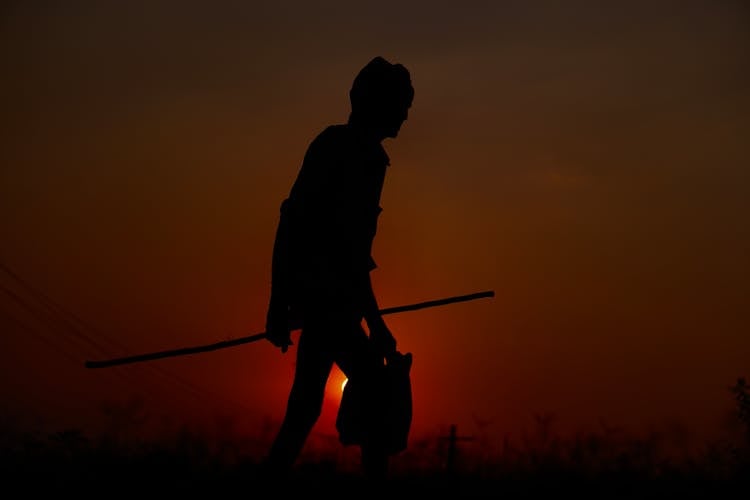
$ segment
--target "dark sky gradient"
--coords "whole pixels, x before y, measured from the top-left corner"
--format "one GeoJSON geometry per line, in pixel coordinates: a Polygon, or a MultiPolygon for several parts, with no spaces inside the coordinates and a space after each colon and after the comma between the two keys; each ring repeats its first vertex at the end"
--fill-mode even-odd
{"type": "MultiPolygon", "coordinates": [[[[750,119],[750,11],[741,1],[517,2],[378,2],[170,2],[16,2],[3,8],[0,23],[3,110],[0,173],[0,261],[86,324],[72,327],[59,309],[48,321],[19,283],[0,270],[0,329],[2,418],[24,425],[73,426],[99,422],[101,402],[141,397],[151,414],[168,410],[176,419],[227,412],[251,427],[282,418],[295,352],[282,356],[267,343],[119,368],[86,371],[83,361],[214,342],[261,332],[267,303],[272,239],[280,201],[285,197],[309,142],[326,125],[347,120],[349,87],[356,72],[376,54],[408,66],[417,93],[399,139],[384,141],[392,161],[383,194],[374,280],[383,307],[491,289],[496,298],[388,317],[402,349],[414,352],[415,433],[429,433],[455,422],[468,432],[478,432],[475,418],[489,420],[493,435],[518,434],[541,412],[556,413],[560,429],[592,428],[600,419],[637,430],[677,421],[696,437],[715,435],[732,403],[727,387],[750,372],[750,119]]],[[[320,425],[322,433],[331,432],[332,403],[320,425]]],[[[331,402],[336,403],[341,376],[331,380],[331,402]]]]}

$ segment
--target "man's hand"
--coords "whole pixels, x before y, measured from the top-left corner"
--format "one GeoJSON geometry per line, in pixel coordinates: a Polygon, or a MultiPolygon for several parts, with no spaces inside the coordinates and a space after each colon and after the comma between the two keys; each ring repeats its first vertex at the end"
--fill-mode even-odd
{"type": "Polygon", "coordinates": [[[396,340],[384,322],[377,322],[374,326],[370,327],[370,339],[377,353],[383,357],[388,358],[396,352],[396,340]]]}
{"type": "Polygon", "coordinates": [[[267,314],[265,335],[267,339],[276,347],[279,347],[283,354],[287,352],[288,348],[292,344],[290,333],[291,333],[289,311],[287,307],[272,304],[269,308],[267,314]]]}

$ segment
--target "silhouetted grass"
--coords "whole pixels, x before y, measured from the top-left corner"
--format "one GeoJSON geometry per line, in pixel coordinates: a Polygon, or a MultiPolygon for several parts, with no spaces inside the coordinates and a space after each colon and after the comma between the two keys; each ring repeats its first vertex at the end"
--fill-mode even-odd
{"type": "Polygon", "coordinates": [[[369,484],[359,475],[356,450],[345,449],[333,441],[315,456],[304,455],[289,478],[281,483],[269,483],[256,460],[263,445],[238,437],[225,436],[220,440],[183,428],[166,438],[123,439],[108,435],[93,438],[76,429],[47,434],[6,432],[0,436],[0,463],[5,489],[15,488],[25,496],[36,493],[54,493],[104,497],[155,494],[233,496],[251,497],[261,491],[278,490],[278,494],[300,492],[307,494],[319,492],[330,497],[381,495],[455,495],[463,497],[503,497],[524,498],[571,495],[581,498],[743,498],[750,490],[750,418],[748,414],[748,387],[742,378],[731,389],[736,405],[738,421],[743,432],[733,441],[707,443],[699,452],[680,456],[664,452],[663,437],[656,432],[639,438],[606,428],[563,438],[552,433],[545,418],[537,419],[538,431],[517,442],[506,440],[498,445],[480,442],[462,448],[448,469],[446,463],[444,440],[437,438],[417,440],[403,453],[393,458],[390,479],[381,486],[369,484]]]}
{"type": "MultiPolygon", "coordinates": [[[[570,493],[579,497],[638,498],[666,495],[693,496],[704,494],[713,498],[736,487],[748,491],[747,454],[737,453],[736,446],[713,444],[701,456],[681,461],[662,459],[648,451],[653,444],[636,441],[608,443],[601,436],[591,435],[558,442],[552,447],[537,449],[507,448],[497,456],[478,461],[467,455],[454,470],[446,470],[438,460],[424,460],[409,455],[395,458],[387,488],[401,492],[444,493],[451,491],[466,496],[504,495],[529,496],[570,493]]],[[[46,436],[20,435],[13,445],[3,449],[1,461],[5,487],[12,485],[27,493],[57,492],[85,495],[135,494],[161,492],[193,494],[197,492],[226,493],[241,491],[251,492],[262,486],[267,488],[260,468],[252,457],[229,460],[198,435],[186,433],[176,440],[124,444],[89,440],[78,431],[65,431],[46,436]]],[[[288,480],[276,486],[286,491],[300,487],[307,492],[332,489],[343,493],[354,487],[371,491],[355,467],[346,467],[331,459],[314,460],[308,457],[300,462],[288,480]]]]}

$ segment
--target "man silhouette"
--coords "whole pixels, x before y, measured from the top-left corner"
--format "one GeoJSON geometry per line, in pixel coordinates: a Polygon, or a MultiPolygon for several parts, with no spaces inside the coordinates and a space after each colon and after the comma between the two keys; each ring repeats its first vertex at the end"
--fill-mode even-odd
{"type": "Polygon", "coordinates": [[[347,123],[328,126],[310,143],[295,181],[287,198],[282,202],[273,248],[270,301],[267,312],[266,335],[269,341],[284,352],[292,345],[290,330],[301,326],[293,381],[283,421],[265,462],[267,472],[275,477],[290,471],[321,413],[325,388],[332,367],[335,362],[351,383],[356,383],[365,396],[360,413],[365,421],[358,423],[366,430],[361,446],[362,467],[367,478],[385,477],[389,452],[382,444],[382,415],[377,414],[383,400],[382,374],[385,362],[403,356],[397,351],[396,341],[381,315],[369,273],[376,268],[371,252],[381,208],[380,199],[389,158],[380,142],[387,138],[395,138],[408,115],[414,94],[409,71],[403,66],[375,56],[356,76],[349,92],[351,108],[347,123]]]}

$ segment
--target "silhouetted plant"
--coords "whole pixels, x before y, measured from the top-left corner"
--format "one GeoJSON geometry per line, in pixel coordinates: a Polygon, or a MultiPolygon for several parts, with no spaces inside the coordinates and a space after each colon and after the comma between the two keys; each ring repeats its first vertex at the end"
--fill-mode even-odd
{"type": "Polygon", "coordinates": [[[742,428],[743,437],[740,443],[736,443],[732,450],[736,463],[737,474],[743,477],[750,477],[750,387],[744,377],[739,377],[736,382],[730,389],[734,399],[736,415],[739,422],[742,428]]]}
{"type": "Polygon", "coordinates": [[[750,444],[750,387],[744,378],[740,377],[731,389],[733,395],[736,403],[736,409],[738,418],[744,427],[745,432],[746,444],[750,444]]]}

